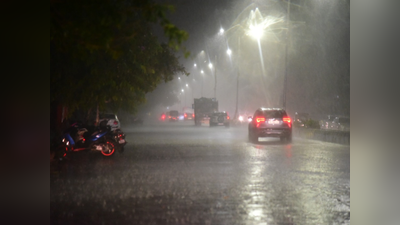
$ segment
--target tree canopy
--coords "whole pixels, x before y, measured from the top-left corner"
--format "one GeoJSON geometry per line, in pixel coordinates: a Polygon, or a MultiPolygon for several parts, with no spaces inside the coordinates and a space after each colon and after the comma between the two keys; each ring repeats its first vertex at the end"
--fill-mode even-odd
{"type": "Polygon", "coordinates": [[[181,50],[185,53],[185,58],[190,54],[181,45],[188,37],[187,32],[179,29],[166,18],[166,12],[175,10],[173,6],[169,5],[156,4],[149,0],[105,0],[101,1],[85,0],[51,0],[50,5],[50,19],[51,89],[51,103],[56,102],[69,108],[69,114],[78,109],[83,110],[89,110],[99,105],[100,110],[110,109],[114,111],[121,109],[134,113],[139,104],[145,102],[145,94],[154,90],[159,83],[171,81],[176,73],[188,74],[177,58],[176,53],[181,50]],[[169,43],[161,43],[151,29],[152,24],[161,25],[169,43]]]}

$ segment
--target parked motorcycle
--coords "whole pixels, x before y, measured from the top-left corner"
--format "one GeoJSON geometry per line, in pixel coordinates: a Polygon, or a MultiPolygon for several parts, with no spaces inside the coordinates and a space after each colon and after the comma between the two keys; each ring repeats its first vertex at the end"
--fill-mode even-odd
{"type": "Polygon", "coordinates": [[[116,144],[116,146],[119,152],[122,153],[124,151],[124,147],[127,143],[125,139],[125,135],[123,131],[122,130],[118,128],[119,129],[115,129],[112,133],[112,137],[116,144]]]}
{"type": "Polygon", "coordinates": [[[68,129],[64,132],[62,142],[64,144],[59,147],[59,151],[63,151],[61,152],[62,158],[67,158],[70,153],[75,152],[86,150],[95,151],[100,151],[103,155],[108,157],[113,155],[117,147],[119,147],[119,143],[114,139],[114,132],[112,131],[110,126],[107,126],[107,121],[101,121],[100,126],[89,132],[86,128],[77,123],[72,124],[68,129]]]}

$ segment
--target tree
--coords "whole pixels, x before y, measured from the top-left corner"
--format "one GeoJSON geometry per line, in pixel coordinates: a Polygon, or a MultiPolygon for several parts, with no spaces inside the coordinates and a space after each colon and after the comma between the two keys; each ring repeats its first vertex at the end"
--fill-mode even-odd
{"type": "Polygon", "coordinates": [[[97,107],[101,110],[109,109],[115,112],[119,109],[123,109],[133,113],[139,104],[145,102],[145,94],[155,89],[159,83],[171,81],[176,73],[188,74],[175,55],[177,51],[182,50],[186,57],[190,54],[180,45],[188,38],[188,34],[171,23],[166,18],[166,12],[175,10],[173,6],[156,4],[149,0],[139,0],[135,1],[123,0],[104,1],[78,0],[74,1],[52,0],[50,4],[51,22],[50,32],[51,74],[51,104],[56,103],[68,107],[69,116],[76,110],[88,111],[97,107]],[[160,43],[155,35],[151,31],[151,24],[161,25],[169,43],[160,43]]]}

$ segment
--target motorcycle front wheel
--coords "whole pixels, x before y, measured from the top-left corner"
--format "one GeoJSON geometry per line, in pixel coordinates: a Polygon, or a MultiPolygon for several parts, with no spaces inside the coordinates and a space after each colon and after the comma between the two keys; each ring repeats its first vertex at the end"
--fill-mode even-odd
{"type": "Polygon", "coordinates": [[[102,151],[100,152],[105,156],[112,156],[115,152],[115,145],[114,141],[110,140],[107,140],[104,146],[102,151]]]}

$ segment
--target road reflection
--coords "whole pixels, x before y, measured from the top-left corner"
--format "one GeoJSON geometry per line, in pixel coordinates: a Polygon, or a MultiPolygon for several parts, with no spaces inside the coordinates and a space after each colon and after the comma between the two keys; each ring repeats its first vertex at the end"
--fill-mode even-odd
{"type": "Polygon", "coordinates": [[[257,224],[293,224],[293,217],[296,213],[293,202],[296,202],[297,196],[293,194],[294,187],[290,183],[286,181],[288,172],[291,170],[292,161],[292,144],[286,144],[274,145],[270,142],[258,144],[250,144],[245,148],[248,155],[248,162],[246,162],[248,166],[247,177],[247,183],[243,189],[246,197],[243,200],[243,204],[247,213],[246,223],[257,224]]]}

